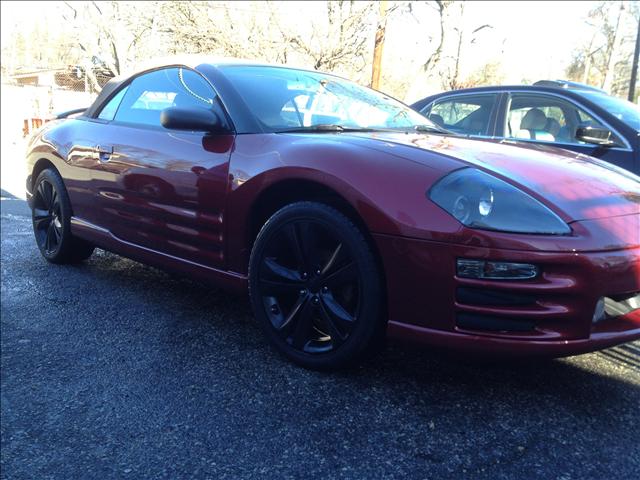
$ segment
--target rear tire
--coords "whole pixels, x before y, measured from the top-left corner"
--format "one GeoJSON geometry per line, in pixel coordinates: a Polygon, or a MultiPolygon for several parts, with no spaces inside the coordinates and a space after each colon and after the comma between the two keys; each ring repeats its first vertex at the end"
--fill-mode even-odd
{"type": "Polygon", "coordinates": [[[312,202],[298,202],[284,207],[274,214],[262,227],[253,246],[249,268],[249,292],[254,313],[270,342],[284,356],[303,367],[320,370],[335,369],[351,364],[381,345],[386,319],[383,313],[382,283],[378,265],[368,243],[359,229],[343,214],[324,204],[312,202]]]}
{"type": "Polygon", "coordinates": [[[70,201],[62,179],[58,172],[51,168],[41,171],[34,183],[32,203],[32,220],[35,239],[42,256],[49,262],[57,264],[78,263],[90,257],[94,250],[94,246],[87,242],[72,235],[70,224],[72,213],[70,201]]]}

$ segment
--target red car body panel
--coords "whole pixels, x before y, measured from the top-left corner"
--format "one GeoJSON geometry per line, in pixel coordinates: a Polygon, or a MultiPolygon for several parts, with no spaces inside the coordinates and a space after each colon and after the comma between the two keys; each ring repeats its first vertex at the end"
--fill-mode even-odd
{"type": "Polygon", "coordinates": [[[354,209],[372,237],[384,269],[390,334],[427,343],[476,351],[518,354],[570,355],[640,338],[640,309],[593,325],[592,318],[598,298],[640,293],[640,188],[635,180],[616,177],[605,167],[573,153],[544,148],[527,148],[434,135],[393,133],[351,134],[346,133],[213,135],[127,127],[77,119],[49,123],[32,140],[27,158],[30,171],[49,161],[62,175],[73,205],[72,232],[102,247],[157,266],[182,272],[239,291],[246,289],[248,260],[253,239],[250,218],[265,192],[285,182],[313,182],[335,192],[354,209]],[[469,229],[428,199],[428,189],[447,173],[470,165],[513,184],[540,200],[571,226],[571,235],[528,235],[469,229]],[[457,278],[455,268],[457,257],[531,263],[541,266],[542,276],[527,281],[486,281],[457,278]],[[462,312],[533,321],[536,328],[529,332],[482,332],[465,330],[456,326],[456,316],[462,312]],[[458,300],[456,293],[460,287],[501,291],[534,296],[530,305],[514,307],[468,305],[458,300]],[[113,150],[108,162],[102,160],[96,145],[113,150]]]}
{"type": "MultiPolygon", "coordinates": [[[[522,189],[544,203],[555,206],[554,210],[566,221],[571,221],[640,213],[640,199],[636,197],[629,198],[630,184],[636,181],[621,182],[619,176],[604,162],[596,163],[593,158],[573,152],[529,144],[509,142],[484,142],[479,153],[479,141],[460,138],[397,133],[384,133],[373,136],[381,141],[373,144],[382,151],[396,148],[400,144],[430,151],[455,159],[454,167],[459,162],[487,171],[493,175],[516,184],[522,189]]],[[[423,154],[415,157],[420,163],[429,164],[429,158],[423,154]]]]}
{"type": "Polygon", "coordinates": [[[535,252],[444,244],[379,235],[375,237],[385,263],[389,296],[396,300],[389,304],[390,334],[410,340],[415,340],[435,346],[518,354],[565,355],[582,353],[640,337],[640,310],[593,325],[592,320],[596,304],[600,297],[640,291],[640,248],[625,250],[581,253],[535,252]],[[535,263],[545,272],[540,278],[529,281],[490,281],[456,277],[455,266],[451,259],[460,257],[535,263]],[[507,333],[470,331],[456,327],[456,313],[470,312],[507,318],[527,319],[536,322],[536,329],[530,332],[513,332],[507,333]],[[455,299],[458,287],[494,290],[534,296],[534,302],[525,307],[469,305],[455,299]]]}

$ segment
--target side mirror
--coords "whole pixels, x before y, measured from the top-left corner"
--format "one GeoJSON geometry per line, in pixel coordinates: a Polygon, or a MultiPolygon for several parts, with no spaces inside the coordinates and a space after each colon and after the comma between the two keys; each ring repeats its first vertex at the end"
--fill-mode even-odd
{"type": "Polygon", "coordinates": [[[160,118],[162,126],[168,129],[194,131],[204,131],[214,133],[223,133],[228,131],[228,130],[221,118],[213,111],[202,108],[189,108],[172,107],[164,109],[161,113],[160,118]]]}
{"type": "Polygon", "coordinates": [[[602,127],[586,126],[582,127],[578,127],[576,131],[576,139],[587,143],[602,146],[612,146],[616,144],[611,138],[612,133],[607,129],[602,127]]]}

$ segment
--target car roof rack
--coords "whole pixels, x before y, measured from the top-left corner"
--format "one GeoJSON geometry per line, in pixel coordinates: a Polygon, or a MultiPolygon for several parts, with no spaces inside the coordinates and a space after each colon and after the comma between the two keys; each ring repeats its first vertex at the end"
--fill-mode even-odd
{"type": "Polygon", "coordinates": [[[532,85],[536,86],[553,87],[557,88],[586,90],[595,91],[603,93],[606,93],[606,91],[602,89],[585,84],[577,82],[565,80],[539,80],[532,85]]]}

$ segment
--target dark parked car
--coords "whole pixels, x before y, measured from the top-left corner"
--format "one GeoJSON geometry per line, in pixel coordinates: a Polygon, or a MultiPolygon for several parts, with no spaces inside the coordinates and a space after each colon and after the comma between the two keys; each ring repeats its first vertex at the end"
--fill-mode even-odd
{"type": "Polygon", "coordinates": [[[640,338],[640,181],[628,172],[559,149],[525,148],[452,137],[408,107],[381,94],[329,74],[272,66],[202,60],[160,67],[109,82],[93,105],[77,117],[51,121],[34,137],[29,146],[27,187],[36,242],[44,258],[53,263],[77,262],[89,257],[95,246],[237,290],[249,292],[254,313],[272,344],[289,358],[309,368],[339,367],[378,346],[385,333],[433,345],[488,353],[559,356],[585,352],[640,338]]]}
{"type": "Polygon", "coordinates": [[[558,81],[540,81],[531,86],[502,86],[473,88],[441,93],[419,100],[412,107],[439,125],[453,132],[477,138],[485,138],[551,145],[596,157],[640,175],[640,106],[608,95],[602,90],[574,82],[558,81]]]}

